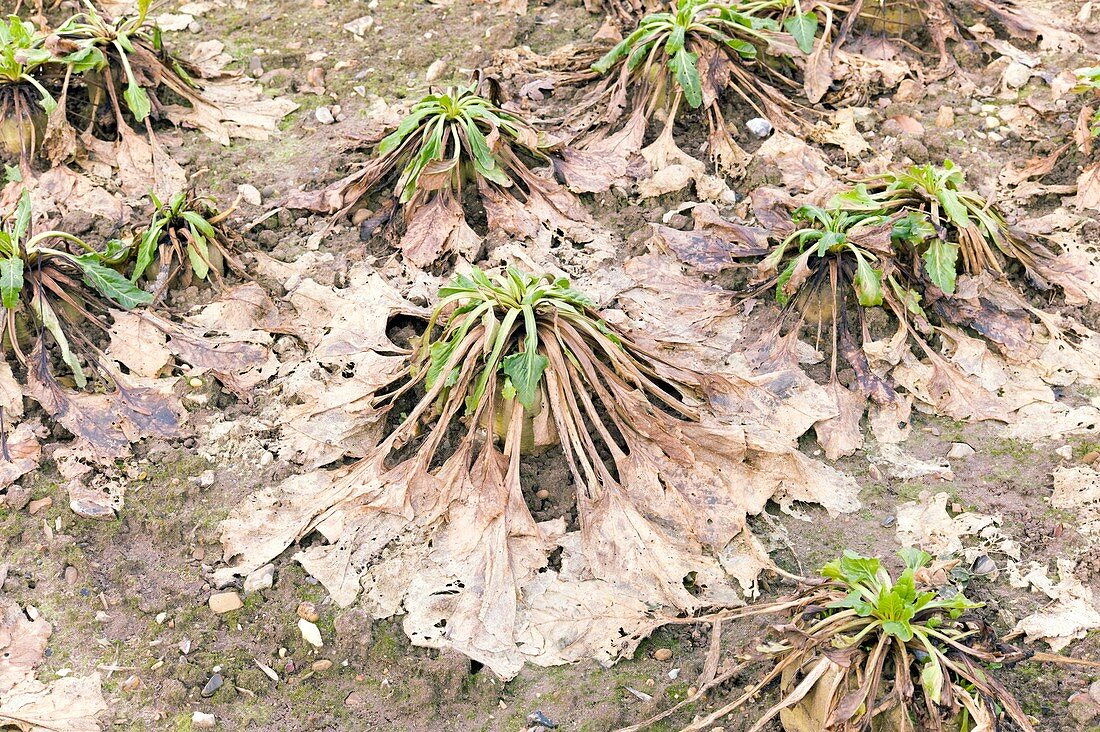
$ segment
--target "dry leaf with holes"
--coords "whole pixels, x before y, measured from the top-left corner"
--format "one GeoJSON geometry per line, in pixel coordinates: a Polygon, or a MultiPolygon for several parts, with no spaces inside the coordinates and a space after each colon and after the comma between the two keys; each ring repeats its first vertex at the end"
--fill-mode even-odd
{"type": "Polygon", "coordinates": [[[52,627],[41,616],[32,621],[26,611],[11,600],[1,600],[0,605],[0,725],[28,731],[45,730],[52,732],[98,732],[101,728],[97,718],[107,707],[102,695],[99,674],[93,674],[87,677],[70,676],[45,683],[37,679],[36,668],[43,662],[52,627]]]}

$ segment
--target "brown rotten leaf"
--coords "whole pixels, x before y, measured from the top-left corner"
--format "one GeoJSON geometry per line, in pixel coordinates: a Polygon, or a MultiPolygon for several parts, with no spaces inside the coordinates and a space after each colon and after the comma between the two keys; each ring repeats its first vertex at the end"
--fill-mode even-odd
{"type": "Polygon", "coordinates": [[[369,420],[394,419],[399,423],[355,465],[304,474],[255,494],[221,526],[226,557],[237,564],[217,572],[220,585],[257,568],[315,531],[328,541],[302,549],[295,558],[327,587],[338,604],[347,605],[363,590],[370,608],[380,618],[404,611],[406,630],[417,645],[454,647],[510,678],[526,660],[548,665],[594,655],[609,660],[630,651],[653,626],[645,606],[690,611],[711,603],[741,603],[733,578],[748,588],[770,561],[746,527],[746,515],[759,513],[773,495],[813,501],[806,487],[826,485],[845,511],[856,505],[852,483],[799,454],[789,443],[752,434],[734,420],[717,418],[709,403],[729,399],[725,380],[679,367],[603,322],[588,300],[562,279],[535,277],[511,269],[491,279],[476,269],[442,289],[440,303],[398,377],[376,391],[369,420]],[[569,466],[576,492],[576,525],[569,527],[560,519],[536,523],[526,501],[519,467],[535,453],[559,454],[569,466]],[[563,647],[558,621],[584,625],[563,647]],[[564,552],[560,571],[548,568],[548,556],[559,546],[564,552]]]}
{"type": "Polygon", "coordinates": [[[52,627],[41,616],[31,620],[26,611],[10,600],[5,600],[0,603],[0,726],[24,731],[45,730],[56,732],[97,732],[101,729],[96,717],[108,708],[102,696],[99,674],[84,677],[69,676],[46,683],[37,679],[35,669],[43,662],[52,627]]]}
{"type": "Polygon", "coordinates": [[[467,222],[466,188],[472,186],[486,217],[488,231],[498,230],[523,239],[560,233],[575,242],[591,241],[591,218],[577,200],[550,176],[534,169],[544,164],[551,173],[557,158],[556,145],[516,115],[501,108],[481,95],[478,84],[424,96],[390,134],[377,143],[376,154],[362,169],[323,190],[291,196],[288,207],[335,212],[339,217],[362,205],[367,196],[392,185],[393,191],[370,221],[374,230],[388,222],[399,208],[402,232],[398,244],[408,264],[421,269],[455,255],[474,260],[482,249],[482,238],[467,222]]]}

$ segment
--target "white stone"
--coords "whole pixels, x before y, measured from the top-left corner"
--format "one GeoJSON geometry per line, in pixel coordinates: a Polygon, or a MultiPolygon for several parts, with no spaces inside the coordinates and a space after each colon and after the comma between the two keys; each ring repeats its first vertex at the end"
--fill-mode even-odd
{"type": "Polygon", "coordinates": [[[256,187],[249,184],[240,184],[237,189],[243,200],[251,205],[256,206],[262,205],[262,197],[259,191],[256,187]]]}
{"type": "Polygon", "coordinates": [[[260,590],[269,588],[273,586],[274,571],[275,571],[274,565],[269,563],[249,574],[245,579],[243,583],[243,589],[246,594],[254,593],[260,590]]]}
{"type": "Polygon", "coordinates": [[[973,455],[976,453],[975,449],[966,443],[953,443],[951,448],[947,456],[950,459],[964,459],[973,455]]]}
{"type": "Polygon", "coordinates": [[[298,623],[298,627],[303,638],[310,644],[317,648],[323,647],[323,640],[320,632],[317,626],[313,623],[299,617],[298,623]]]}
{"type": "Polygon", "coordinates": [[[767,120],[763,118],[753,118],[746,122],[746,128],[753,134],[759,138],[764,138],[771,134],[773,130],[773,125],[767,120]]]}
{"type": "Polygon", "coordinates": [[[217,723],[214,715],[213,714],[196,711],[192,714],[191,723],[191,727],[194,729],[211,729],[215,728],[217,723]]]}
{"type": "Polygon", "coordinates": [[[1013,89],[1017,89],[1021,88],[1027,84],[1032,74],[1032,70],[1025,65],[1018,62],[1012,62],[1006,68],[1002,76],[1002,81],[1007,88],[1013,89]]]}

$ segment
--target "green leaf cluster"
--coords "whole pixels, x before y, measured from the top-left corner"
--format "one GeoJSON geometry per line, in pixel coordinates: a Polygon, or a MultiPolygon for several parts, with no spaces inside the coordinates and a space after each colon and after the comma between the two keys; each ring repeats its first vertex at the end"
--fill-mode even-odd
{"type": "Polygon", "coordinates": [[[22,20],[17,15],[10,15],[6,24],[0,22],[0,84],[28,84],[34,87],[39,96],[38,104],[49,114],[56,106],[56,102],[52,96],[34,75],[35,70],[53,60],[52,54],[42,46],[46,37],[37,32],[33,24],[22,20]]]}
{"type": "Polygon", "coordinates": [[[642,18],[636,29],[590,67],[599,74],[606,74],[613,68],[625,63],[628,73],[645,72],[655,64],[663,63],[691,108],[699,108],[703,102],[701,77],[698,68],[698,43],[715,43],[745,62],[755,61],[768,46],[769,36],[782,28],[792,35],[801,50],[806,53],[812,51],[818,26],[817,15],[812,12],[801,13],[795,0],[774,0],[722,3],[711,0],[679,0],[671,11],[652,13],[642,18]]]}
{"type": "Polygon", "coordinates": [[[494,149],[502,135],[539,157],[539,136],[527,123],[479,95],[475,85],[451,88],[442,93],[427,95],[417,102],[395,130],[380,142],[377,153],[381,156],[396,154],[406,161],[398,182],[400,203],[408,203],[419,189],[423,175],[460,177],[464,166],[471,165],[478,176],[504,187],[512,186],[512,181],[494,149]]]}
{"type": "MultiPolygon", "coordinates": [[[[1075,72],[1078,82],[1073,91],[1078,94],[1083,94],[1090,93],[1094,95],[1100,94],[1100,66],[1077,68],[1075,72]]],[[[1090,131],[1093,137],[1100,136],[1100,109],[1092,116],[1090,131]]]]}
{"type": "Polygon", "coordinates": [[[426,385],[430,389],[442,380],[444,389],[454,386],[461,374],[460,347],[474,328],[482,327],[480,361],[473,385],[467,392],[465,407],[468,414],[477,412],[491,377],[499,371],[506,377],[501,391],[505,398],[515,398],[528,412],[537,410],[540,383],[549,361],[540,351],[539,324],[553,327],[553,318],[563,317],[597,330],[603,325],[588,314],[594,303],[582,293],[571,287],[569,279],[530,275],[511,266],[491,277],[478,268],[457,276],[439,292],[440,300],[430,318],[412,369],[427,368],[426,385]],[[446,313],[446,324],[438,336],[434,332],[446,313]]]}
{"type": "Polygon", "coordinates": [[[139,238],[136,249],[136,260],[130,280],[136,283],[155,259],[161,242],[174,229],[180,229],[189,263],[196,278],[206,280],[210,269],[210,247],[218,245],[219,235],[207,218],[206,208],[201,199],[196,199],[183,192],[178,192],[163,202],[154,194],[150,194],[154,207],[151,221],[139,238]]]}
{"type": "Polygon", "coordinates": [[[140,289],[112,266],[125,256],[127,248],[122,242],[111,242],[105,251],[98,251],[82,239],[64,232],[53,230],[31,235],[32,212],[30,194],[24,189],[15,211],[4,219],[0,228],[0,302],[5,310],[32,314],[39,324],[52,335],[64,360],[71,369],[77,385],[83,387],[87,382],[81,366],[71,349],[63,327],[62,318],[51,303],[57,278],[52,278],[52,287],[39,278],[43,268],[60,268],[78,273],[84,284],[124,310],[152,302],[152,295],[140,289]],[[79,254],[45,245],[53,241],[62,241],[74,244],[84,251],[79,254]]]}

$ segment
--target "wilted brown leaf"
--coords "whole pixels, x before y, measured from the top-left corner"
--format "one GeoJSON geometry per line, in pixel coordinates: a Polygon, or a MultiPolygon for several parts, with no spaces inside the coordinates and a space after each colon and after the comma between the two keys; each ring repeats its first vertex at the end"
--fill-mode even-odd
{"type": "Polygon", "coordinates": [[[99,732],[98,715],[107,708],[103,698],[98,673],[85,677],[65,677],[46,683],[37,680],[35,670],[42,662],[52,629],[44,619],[30,620],[25,611],[9,599],[0,602],[0,726],[35,732],[41,730],[52,732],[99,732]]]}

